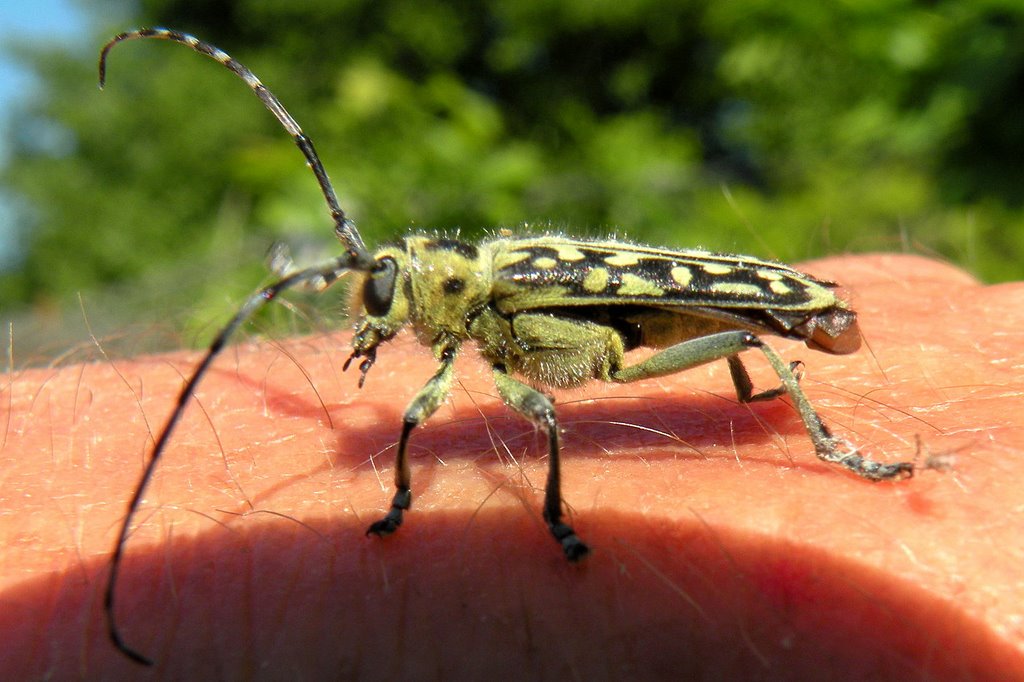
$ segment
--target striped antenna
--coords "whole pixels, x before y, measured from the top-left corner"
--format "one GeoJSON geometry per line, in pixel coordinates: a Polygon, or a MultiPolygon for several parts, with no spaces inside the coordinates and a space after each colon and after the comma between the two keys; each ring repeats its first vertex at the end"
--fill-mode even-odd
{"type": "Polygon", "coordinates": [[[356,270],[368,270],[374,262],[353,221],[347,218],[337,199],[334,189],[312,142],[274,94],[268,89],[252,71],[220,49],[189,34],[162,28],[148,28],[130,31],[119,34],[106,43],[101,51],[99,59],[99,88],[104,88],[106,77],[106,63],[109,52],[116,44],[129,40],[149,38],[173,41],[187,46],[196,52],[214,59],[244,80],[266,107],[283,126],[303,154],[317,181],[328,205],[335,228],[336,235],[349,252],[356,270]]]}

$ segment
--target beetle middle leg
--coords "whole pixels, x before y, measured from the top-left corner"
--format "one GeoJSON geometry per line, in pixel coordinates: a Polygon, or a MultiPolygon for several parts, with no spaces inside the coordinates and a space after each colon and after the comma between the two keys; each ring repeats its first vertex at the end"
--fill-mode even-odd
{"type": "Polygon", "coordinates": [[[493,368],[493,375],[496,386],[504,402],[513,409],[543,428],[547,432],[549,451],[548,474],[545,490],[543,515],[554,538],[561,546],[568,560],[574,562],[589,554],[589,548],[576,534],[572,527],[562,520],[561,484],[558,427],[554,408],[551,402],[545,395],[509,376],[504,365],[496,364],[493,368]]]}
{"type": "MultiPolygon", "coordinates": [[[[738,355],[730,355],[727,359],[731,376],[737,395],[738,400],[742,403],[747,403],[771,400],[784,395],[787,391],[785,385],[755,393],[753,391],[753,384],[746,369],[738,355]]],[[[803,364],[799,361],[794,361],[789,363],[789,368],[798,382],[803,377],[798,368],[803,364]]]]}

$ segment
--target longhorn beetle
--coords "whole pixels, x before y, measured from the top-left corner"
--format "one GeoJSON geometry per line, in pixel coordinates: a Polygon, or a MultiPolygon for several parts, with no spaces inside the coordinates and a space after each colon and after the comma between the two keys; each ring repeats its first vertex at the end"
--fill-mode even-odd
{"type": "Polygon", "coordinates": [[[837,464],[872,482],[913,476],[911,462],[883,463],[867,458],[830,433],[798,385],[797,363],[787,364],[758,335],[771,334],[804,341],[808,347],[833,354],[853,353],[861,345],[856,313],[833,292],[835,283],[821,281],[784,265],[751,257],[692,250],[666,250],[615,240],[584,240],[555,235],[510,236],[503,233],[477,244],[417,233],[371,252],[342,208],[312,143],[286,109],[249,69],[217,48],[190,35],[158,27],[120,33],[101,48],[98,83],[104,87],[107,54],[119,42],[146,37],[174,41],[215,60],[243,79],[291,136],[310,166],[326,201],[344,253],[323,266],[297,270],[282,253],[274,260],[281,279],[252,295],[216,337],[180,393],[130,501],[114,547],[104,602],[110,640],[135,662],[151,665],[152,661],[124,643],[114,617],[116,585],[128,532],[145,490],[191,395],[231,335],[257,310],[286,290],[301,285],[323,290],[345,273],[353,273],[355,331],[352,352],[344,367],[359,358],[360,388],[376,359],[378,347],[408,325],[432,351],[440,367],[405,410],[396,456],[395,492],[389,511],[366,530],[367,535],[387,536],[398,529],[411,505],[411,477],[407,449],[411,432],[439,408],[451,390],[455,358],[465,341],[475,341],[479,353],[491,364],[496,387],[504,403],[546,432],[549,460],[542,515],[569,562],[579,561],[591,551],[562,517],[558,425],[551,400],[533,386],[572,388],[592,379],[623,383],[664,376],[720,359],[726,359],[739,401],[746,403],[789,395],[821,460],[837,464]],[[752,348],[763,352],[782,385],[756,394],[739,354],[752,348]],[[625,352],[642,347],[657,349],[655,354],[632,365],[626,362],[625,352]]]}

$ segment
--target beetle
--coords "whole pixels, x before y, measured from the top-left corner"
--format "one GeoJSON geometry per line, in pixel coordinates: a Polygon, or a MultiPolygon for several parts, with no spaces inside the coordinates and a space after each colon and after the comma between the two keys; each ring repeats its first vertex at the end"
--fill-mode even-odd
{"type": "Polygon", "coordinates": [[[115,36],[100,50],[99,85],[104,86],[108,53],[125,40],[148,38],[174,41],[215,60],[243,79],[287,131],[306,159],[322,191],[344,253],[323,266],[297,270],[283,251],[275,252],[271,264],[281,279],[252,295],[216,337],[177,398],[174,410],[160,433],[130,502],[113,551],[104,603],[110,639],[119,650],[138,663],[153,662],[124,643],[114,617],[117,577],[131,523],[161,456],[194,391],[233,333],[257,310],[289,289],[303,285],[323,291],[347,272],[353,276],[355,332],[345,370],[357,359],[362,387],[381,346],[408,326],[433,353],[439,368],[405,410],[396,454],[394,495],[388,513],[368,527],[367,535],[388,536],[401,526],[412,501],[408,445],[411,433],[443,404],[453,384],[455,357],[469,341],[491,365],[494,383],[504,404],[539,426],[546,433],[549,459],[543,507],[543,519],[569,562],[580,561],[591,551],[563,517],[558,423],[552,402],[538,387],[571,388],[592,380],[626,383],[663,376],[725,358],[739,399],[743,403],[790,396],[819,457],[874,482],[913,476],[913,462],[879,463],[849,448],[826,427],[799,386],[798,363],[787,364],[760,336],[770,334],[802,341],[810,348],[832,354],[851,354],[861,345],[856,313],[835,292],[836,286],[782,264],[749,256],[657,248],[616,240],[576,239],[554,234],[517,236],[503,232],[476,244],[419,232],[371,252],[341,206],[313,144],[281,103],[249,69],[216,47],[187,34],[162,28],[132,30],[115,36]],[[781,381],[779,387],[756,393],[739,354],[752,348],[761,351],[781,381]],[[652,356],[630,365],[625,354],[640,347],[656,349],[652,356]]]}

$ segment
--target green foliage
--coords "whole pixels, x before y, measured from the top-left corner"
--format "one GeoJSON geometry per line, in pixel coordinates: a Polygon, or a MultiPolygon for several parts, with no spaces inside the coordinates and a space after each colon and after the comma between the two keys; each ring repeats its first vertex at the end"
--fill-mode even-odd
{"type": "MultiPolygon", "coordinates": [[[[796,260],[830,252],[909,248],[946,257],[993,281],[1024,275],[1024,163],[1024,7],[1012,1],[909,3],[895,0],[849,3],[735,1],[567,0],[556,4],[534,0],[309,0],[305,2],[148,0],[139,12],[138,25],[165,25],[195,33],[229,51],[260,75],[314,139],[346,208],[372,245],[414,228],[441,229],[473,238],[499,226],[605,233],[671,246],[698,246],[796,260]]],[[[3,184],[26,208],[17,227],[27,250],[20,268],[0,275],[0,298],[7,307],[60,305],[78,292],[105,292],[127,318],[187,314],[203,337],[260,280],[260,257],[275,238],[309,248],[313,259],[331,254],[331,229],[318,189],[288,137],[233,74],[177,45],[149,41],[120,45],[112,52],[107,91],[95,90],[94,58],[45,43],[23,52],[47,86],[27,111],[20,112],[3,184]]]]}

